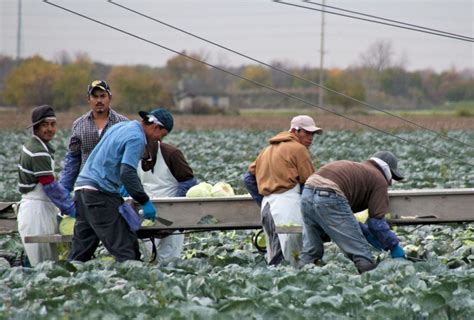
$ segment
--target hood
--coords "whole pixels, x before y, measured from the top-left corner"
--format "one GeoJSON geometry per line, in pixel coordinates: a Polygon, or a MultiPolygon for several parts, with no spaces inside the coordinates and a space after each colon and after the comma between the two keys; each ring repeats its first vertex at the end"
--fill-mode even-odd
{"type": "Polygon", "coordinates": [[[277,135],[273,137],[269,140],[270,144],[277,144],[283,142],[285,142],[294,141],[299,143],[299,141],[297,137],[295,135],[288,131],[284,131],[277,134],[277,135]]]}

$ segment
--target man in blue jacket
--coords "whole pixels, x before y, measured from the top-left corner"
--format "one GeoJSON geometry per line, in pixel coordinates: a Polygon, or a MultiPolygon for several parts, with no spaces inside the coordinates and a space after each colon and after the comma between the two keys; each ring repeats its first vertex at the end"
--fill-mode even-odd
{"type": "Polygon", "coordinates": [[[123,185],[129,193],[131,197],[143,206],[143,211],[145,219],[156,220],[155,208],[144,190],[137,173],[138,164],[144,153],[145,145],[149,142],[160,140],[172,130],[173,124],[173,117],[167,110],[157,109],[150,112],[139,111],[142,121],[131,121],[119,123],[110,128],[102,138],[87,160],[76,181],[75,196],[77,207],[77,219],[75,225],[71,252],[68,259],[73,260],[85,261],[90,260],[100,241],[113,256],[119,261],[140,259],[137,235],[118,211],[123,202],[118,189],[123,185]]]}

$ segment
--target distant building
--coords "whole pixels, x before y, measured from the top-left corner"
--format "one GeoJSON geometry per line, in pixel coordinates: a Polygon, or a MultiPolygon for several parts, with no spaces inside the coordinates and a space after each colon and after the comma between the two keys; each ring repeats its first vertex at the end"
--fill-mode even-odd
{"type": "Polygon", "coordinates": [[[217,113],[225,111],[230,108],[230,97],[225,93],[208,87],[205,83],[195,80],[183,80],[179,82],[177,91],[174,95],[175,103],[178,111],[184,113],[217,113]]]}

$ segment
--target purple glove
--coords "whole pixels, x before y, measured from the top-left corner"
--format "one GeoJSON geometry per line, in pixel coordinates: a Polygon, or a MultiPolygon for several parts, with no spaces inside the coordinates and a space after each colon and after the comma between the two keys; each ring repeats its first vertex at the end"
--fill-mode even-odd
{"type": "Polygon", "coordinates": [[[68,215],[72,217],[76,217],[76,210],[75,205],[70,196],[68,191],[63,185],[56,181],[52,181],[54,182],[47,184],[42,187],[48,197],[60,210],[62,214],[68,215]]]}

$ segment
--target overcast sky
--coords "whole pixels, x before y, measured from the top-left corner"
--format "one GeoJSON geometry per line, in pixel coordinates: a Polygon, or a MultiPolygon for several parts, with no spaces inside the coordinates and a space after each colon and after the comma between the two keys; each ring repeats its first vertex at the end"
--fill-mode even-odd
{"type": "MultiPolygon", "coordinates": [[[[278,60],[298,65],[319,66],[321,19],[320,12],[289,6],[266,0],[113,0],[121,4],[268,63],[278,60]]],[[[47,4],[40,0],[22,0],[22,10],[21,57],[27,57],[37,53],[48,59],[56,59],[63,50],[73,55],[80,52],[89,54],[92,60],[110,64],[145,64],[162,67],[174,53],[108,28],[47,4]]],[[[395,52],[394,61],[404,61],[404,66],[410,70],[430,69],[441,71],[454,67],[458,69],[474,68],[474,47],[473,43],[326,14],[324,64],[326,68],[338,67],[343,68],[359,63],[361,53],[377,40],[389,40],[395,52]]],[[[326,0],[326,4],[466,36],[474,37],[474,0],[326,0]]],[[[103,0],[50,0],[57,4],[175,50],[206,53],[209,62],[236,66],[252,62],[122,9],[103,0]]],[[[15,57],[17,49],[18,7],[19,0],[0,0],[0,53],[15,57]]],[[[292,3],[321,8],[304,2],[287,0],[292,3]]]]}

